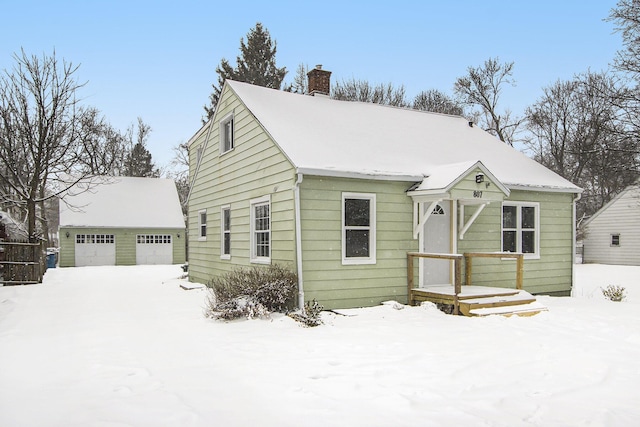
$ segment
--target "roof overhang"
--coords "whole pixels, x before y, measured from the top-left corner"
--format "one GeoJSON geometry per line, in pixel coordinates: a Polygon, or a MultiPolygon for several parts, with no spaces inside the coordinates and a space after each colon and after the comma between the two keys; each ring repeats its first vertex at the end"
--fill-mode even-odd
{"type": "Polygon", "coordinates": [[[445,165],[434,168],[429,175],[418,184],[406,192],[417,202],[422,202],[440,199],[455,199],[467,204],[477,204],[497,200],[502,200],[510,195],[510,190],[480,161],[445,165]]]}
{"type": "Polygon", "coordinates": [[[394,181],[409,182],[413,183],[422,181],[424,179],[424,175],[407,174],[384,171],[350,171],[337,169],[304,167],[297,167],[295,171],[299,174],[313,176],[330,177],[374,180],[387,181],[394,181]]]}

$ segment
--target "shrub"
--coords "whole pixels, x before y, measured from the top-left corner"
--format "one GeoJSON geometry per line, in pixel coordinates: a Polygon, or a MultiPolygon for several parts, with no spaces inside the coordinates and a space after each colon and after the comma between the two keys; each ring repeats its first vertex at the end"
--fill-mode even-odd
{"type": "Polygon", "coordinates": [[[271,312],[287,312],[295,306],[295,299],[297,292],[297,275],[287,267],[276,265],[261,267],[237,268],[221,276],[215,277],[207,284],[210,293],[205,314],[210,317],[227,320],[242,317],[265,317],[271,312]]]}
{"type": "Polygon", "coordinates": [[[608,285],[606,289],[601,289],[604,296],[609,300],[619,302],[623,300],[626,296],[625,294],[626,290],[624,287],[616,285],[608,285]]]}
{"type": "Polygon", "coordinates": [[[322,324],[321,315],[322,310],[325,308],[314,299],[310,301],[305,302],[304,308],[301,313],[290,313],[289,316],[295,320],[304,324],[305,326],[312,327],[322,324]]]}

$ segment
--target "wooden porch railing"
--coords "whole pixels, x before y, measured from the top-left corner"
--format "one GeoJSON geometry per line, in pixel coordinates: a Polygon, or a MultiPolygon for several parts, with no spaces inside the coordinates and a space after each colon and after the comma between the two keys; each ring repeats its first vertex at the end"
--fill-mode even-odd
{"type": "Polygon", "coordinates": [[[516,258],[516,289],[521,290],[523,289],[524,259],[523,253],[505,252],[483,253],[479,252],[475,252],[473,253],[464,253],[465,265],[465,285],[471,285],[472,281],[472,274],[473,258],[496,258],[500,259],[509,258],[516,258]]]}
{"type": "Polygon", "coordinates": [[[508,258],[516,258],[516,289],[520,290],[523,289],[524,261],[523,253],[502,252],[484,253],[480,252],[464,253],[464,255],[456,254],[423,253],[413,252],[407,252],[407,276],[408,296],[409,304],[413,305],[412,291],[414,288],[414,258],[419,258],[442,259],[449,260],[454,262],[454,278],[453,282],[454,290],[454,314],[459,314],[459,295],[462,290],[462,264],[463,258],[465,263],[465,285],[471,285],[472,281],[473,258],[497,258],[501,259],[508,258]]]}
{"type": "Polygon", "coordinates": [[[454,265],[454,314],[458,314],[459,307],[458,300],[458,296],[461,291],[462,264],[463,256],[464,255],[454,254],[424,253],[410,252],[407,255],[407,266],[408,288],[408,294],[409,304],[413,306],[412,295],[412,290],[414,287],[414,277],[413,258],[443,259],[453,261],[454,265]]]}

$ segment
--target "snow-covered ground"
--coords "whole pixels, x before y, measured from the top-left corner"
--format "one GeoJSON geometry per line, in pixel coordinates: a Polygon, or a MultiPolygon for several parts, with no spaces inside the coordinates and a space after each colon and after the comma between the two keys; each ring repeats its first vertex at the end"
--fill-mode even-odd
{"type": "Polygon", "coordinates": [[[577,265],[575,297],[571,298],[539,297],[550,311],[528,318],[506,317],[469,318],[444,315],[431,305],[399,308],[393,304],[345,311],[346,315],[324,313],[325,325],[306,329],[287,317],[226,323],[206,319],[203,315],[206,290],[181,290],[180,266],[52,268],[41,285],[0,288],[0,426],[325,426],[640,426],[640,267],[577,265]],[[599,288],[610,284],[626,286],[628,298],[620,304],[603,299],[599,288]]]}

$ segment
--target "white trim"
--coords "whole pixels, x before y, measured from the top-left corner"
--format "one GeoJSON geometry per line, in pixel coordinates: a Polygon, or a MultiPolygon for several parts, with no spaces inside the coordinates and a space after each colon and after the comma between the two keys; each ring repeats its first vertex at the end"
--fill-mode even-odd
{"type": "Polygon", "coordinates": [[[435,208],[438,204],[442,202],[442,199],[432,201],[428,208],[424,211],[424,204],[425,202],[414,202],[414,218],[416,218],[414,221],[414,228],[413,233],[414,239],[418,238],[418,235],[424,231],[424,227],[426,223],[430,217],[431,213],[435,208]],[[415,203],[417,203],[422,209],[418,209],[420,213],[417,219],[415,216],[416,211],[415,207],[415,203]]]}
{"type": "Polygon", "coordinates": [[[364,171],[360,172],[344,170],[299,167],[295,170],[300,174],[315,176],[344,178],[365,179],[380,181],[392,181],[411,182],[413,183],[420,182],[424,179],[424,175],[416,175],[381,171],[369,172],[364,171]]]}
{"type": "Polygon", "coordinates": [[[201,241],[206,241],[207,239],[207,220],[208,222],[207,213],[207,209],[203,209],[198,211],[198,240],[201,241]],[[202,216],[203,212],[205,216],[205,221],[206,222],[202,223],[202,216]],[[204,225],[204,235],[203,235],[202,231],[204,225]]]}
{"type": "Polygon", "coordinates": [[[270,194],[262,197],[253,199],[250,200],[250,263],[266,264],[270,264],[271,262],[272,243],[271,222],[272,215],[270,194]],[[268,240],[268,256],[258,256],[256,251],[257,245],[256,235],[257,231],[255,228],[256,219],[255,214],[256,207],[267,205],[269,211],[268,224],[268,230],[259,230],[261,232],[267,232],[268,240]]]}
{"type": "Polygon", "coordinates": [[[235,115],[233,111],[222,118],[219,122],[219,144],[220,156],[230,152],[234,150],[235,146],[235,115]],[[226,135],[225,130],[226,125],[231,121],[231,135],[230,148],[225,150],[226,135]]]}
{"type": "Polygon", "coordinates": [[[583,189],[578,187],[560,187],[540,186],[517,184],[504,184],[508,189],[513,190],[533,191],[542,192],[565,193],[577,194],[581,194],[583,191],[583,189]]]}
{"type": "Polygon", "coordinates": [[[225,241],[225,233],[231,235],[231,226],[229,223],[229,230],[225,230],[225,220],[224,215],[225,211],[229,211],[229,220],[231,220],[231,207],[229,204],[221,206],[220,211],[220,259],[225,260],[231,260],[231,248],[229,244],[229,253],[227,254],[224,253],[225,241]]]}
{"type": "Polygon", "coordinates": [[[464,235],[475,221],[483,210],[490,202],[486,202],[481,204],[478,204],[476,210],[465,224],[464,221],[464,204],[460,204],[460,227],[458,233],[458,238],[463,241],[464,235]]]}
{"type": "Polygon", "coordinates": [[[341,222],[342,240],[341,244],[342,250],[342,265],[349,265],[376,264],[376,193],[357,193],[343,192],[341,199],[341,222]],[[369,226],[350,226],[349,229],[354,230],[369,230],[369,257],[346,257],[346,242],[347,226],[345,223],[345,199],[352,199],[369,200],[369,226]]]}
{"type": "Polygon", "coordinates": [[[501,231],[500,236],[501,252],[508,252],[504,250],[504,206],[513,206],[517,207],[516,214],[516,228],[511,230],[516,230],[516,253],[523,253],[525,259],[540,259],[540,255],[541,251],[540,244],[541,227],[540,222],[540,202],[534,202],[510,201],[504,201],[501,206],[501,212],[500,221],[501,231]],[[522,252],[522,238],[521,217],[522,207],[535,207],[535,227],[533,228],[534,236],[535,251],[532,253],[526,253],[522,252]]]}

